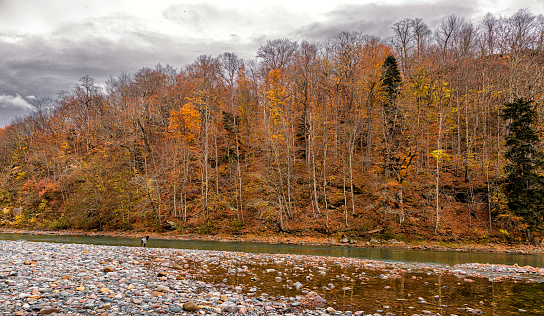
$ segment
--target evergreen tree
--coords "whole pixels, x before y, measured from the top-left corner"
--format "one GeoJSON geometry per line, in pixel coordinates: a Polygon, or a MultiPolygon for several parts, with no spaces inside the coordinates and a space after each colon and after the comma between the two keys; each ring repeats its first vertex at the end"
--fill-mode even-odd
{"type": "Polygon", "coordinates": [[[400,91],[400,85],[402,81],[396,58],[392,55],[389,55],[385,60],[382,67],[382,86],[384,90],[386,101],[387,104],[392,105],[395,103],[396,98],[400,91]]]}
{"type": "Polygon", "coordinates": [[[385,58],[382,68],[381,87],[384,101],[383,105],[384,131],[384,149],[385,147],[384,162],[385,171],[388,175],[392,171],[398,172],[400,160],[399,153],[403,123],[403,116],[397,104],[396,99],[400,92],[400,88],[402,80],[396,59],[392,54],[385,58]]]}
{"type": "Polygon", "coordinates": [[[537,147],[540,141],[539,137],[534,127],[537,117],[537,113],[532,102],[519,98],[510,103],[506,103],[500,116],[508,122],[507,129],[508,133],[505,137],[507,149],[503,156],[510,162],[505,166],[506,180],[504,188],[509,209],[516,215],[522,217],[528,225],[528,233],[535,230],[540,230],[543,222],[544,206],[544,182],[541,172],[544,165],[544,155],[537,147]]]}

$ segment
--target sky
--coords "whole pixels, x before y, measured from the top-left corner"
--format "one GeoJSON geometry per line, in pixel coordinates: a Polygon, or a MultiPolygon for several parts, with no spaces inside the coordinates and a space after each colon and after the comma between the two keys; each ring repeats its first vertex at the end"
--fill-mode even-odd
{"type": "Polygon", "coordinates": [[[200,55],[216,56],[224,52],[233,52],[245,59],[254,59],[258,48],[268,40],[288,38],[294,41],[323,41],[343,31],[356,31],[385,38],[392,35],[391,25],[404,18],[422,18],[432,30],[449,14],[458,14],[476,23],[488,12],[507,17],[523,8],[529,8],[533,14],[544,14],[544,0],[379,0],[375,1],[319,0],[279,0],[267,1],[219,0],[215,1],[163,0],[144,1],[136,0],[101,0],[85,1],[63,0],[0,0],[0,128],[7,124],[16,116],[22,117],[32,110],[31,99],[45,97],[55,98],[60,91],[69,91],[85,75],[92,76],[97,84],[102,84],[111,76],[116,77],[123,72],[132,73],[144,67],[153,67],[158,64],[169,65],[179,69],[191,63],[200,55]]]}

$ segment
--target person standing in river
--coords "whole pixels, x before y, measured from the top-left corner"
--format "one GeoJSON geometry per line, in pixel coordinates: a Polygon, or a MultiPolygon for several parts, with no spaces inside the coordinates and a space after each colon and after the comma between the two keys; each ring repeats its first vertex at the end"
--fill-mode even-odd
{"type": "Polygon", "coordinates": [[[149,236],[147,236],[143,238],[142,237],[140,247],[143,245],[145,247],[146,247],[146,243],[149,239],[149,236]]]}

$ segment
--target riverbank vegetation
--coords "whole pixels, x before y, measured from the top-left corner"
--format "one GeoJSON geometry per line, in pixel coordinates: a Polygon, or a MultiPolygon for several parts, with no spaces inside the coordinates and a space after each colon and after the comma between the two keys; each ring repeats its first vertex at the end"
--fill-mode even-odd
{"type": "MultiPolygon", "coordinates": [[[[387,239],[461,241],[465,240],[514,242],[524,240],[530,227],[532,240],[539,243],[542,214],[532,223],[515,211],[502,190],[505,179],[507,122],[500,117],[504,105],[520,98],[534,102],[536,134],[542,133],[543,120],[541,104],[544,90],[544,18],[522,9],[510,17],[486,16],[476,23],[452,14],[433,31],[420,19],[403,19],[392,26],[395,35],[387,40],[357,32],[343,32],[321,43],[283,39],[269,40],[258,49],[255,60],[243,60],[228,52],[215,57],[203,55],[181,69],[162,65],[112,77],[102,86],[86,75],[69,91],[59,93],[58,99],[35,99],[33,112],[0,129],[0,193],[1,223],[4,227],[97,230],[176,230],[182,233],[213,234],[262,234],[377,236],[387,239]]],[[[540,143],[534,142],[536,150],[541,150],[540,143]]]]}

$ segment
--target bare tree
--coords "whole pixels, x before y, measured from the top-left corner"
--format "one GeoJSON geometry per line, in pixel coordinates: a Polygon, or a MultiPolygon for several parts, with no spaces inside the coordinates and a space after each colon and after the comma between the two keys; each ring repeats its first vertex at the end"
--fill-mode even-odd
{"type": "Polygon", "coordinates": [[[463,58],[470,57],[474,55],[476,51],[478,38],[477,33],[478,35],[478,30],[476,26],[470,22],[464,22],[460,27],[458,31],[455,35],[455,39],[457,43],[458,51],[458,55],[463,58]]]}
{"type": "Polygon", "coordinates": [[[425,24],[421,18],[417,18],[412,21],[412,34],[411,38],[415,41],[417,53],[418,58],[424,50],[426,45],[429,38],[432,33],[429,27],[425,24]]]}
{"type": "Polygon", "coordinates": [[[482,28],[482,33],[483,41],[481,42],[485,44],[485,50],[488,55],[491,55],[495,53],[496,38],[499,26],[500,20],[495,17],[492,13],[487,13],[481,22],[482,28]]]}
{"type": "Polygon", "coordinates": [[[397,51],[401,61],[401,68],[405,73],[407,67],[409,55],[412,48],[411,45],[411,40],[412,34],[411,30],[414,24],[412,19],[406,18],[393,24],[392,28],[395,34],[392,39],[392,43],[397,51]]]}
{"type": "Polygon", "coordinates": [[[451,14],[440,24],[435,32],[435,37],[437,42],[441,48],[443,54],[443,58],[447,58],[449,54],[454,43],[455,34],[458,32],[464,21],[464,18],[455,14],[451,14]]]}
{"type": "Polygon", "coordinates": [[[503,21],[501,38],[502,36],[502,49],[504,53],[518,53],[521,51],[532,48],[535,42],[533,37],[536,26],[536,17],[527,9],[520,9],[513,15],[503,21]]]}
{"type": "Polygon", "coordinates": [[[257,57],[263,59],[264,67],[265,71],[269,71],[273,69],[280,69],[287,66],[291,61],[296,52],[298,46],[297,42],[294,42],[286,38],[282,39],[276,39],[267,41],[266,45],[259,47],[257,53],[257,57]]]}
{"type": "Polygon", "coordinates": [[[537,16],[536,21],[536,49],[542,51],[544,48],[544,15],[541,14],[537,16]]]}

